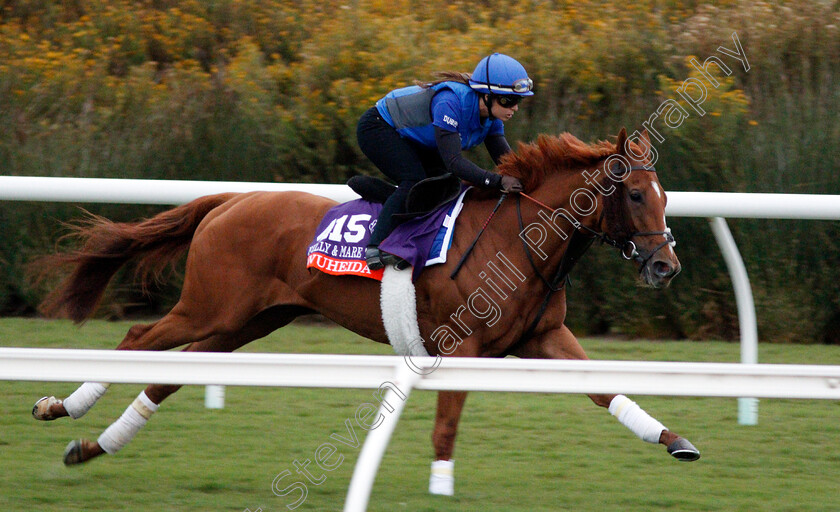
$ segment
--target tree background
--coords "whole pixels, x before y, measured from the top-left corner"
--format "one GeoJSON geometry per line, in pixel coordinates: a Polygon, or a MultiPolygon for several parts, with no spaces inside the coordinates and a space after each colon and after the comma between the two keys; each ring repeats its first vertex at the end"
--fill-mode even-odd
{"type": "MultiPolygon", "coordinates": [[[[386,92],[441,70],[470,71],[481,57],[496,50],[519,58],[536,82],[536,93],[506,127],[509,141],[529,141],[541,133],[570,132],[587,141],[614,136],[622,126],[637,129],[688,77],[699,76],[687,59],[719,55],[732,71],[706,99],[704,117],[693,114],[677,129],[659,128],[666,140],[657,146],[661,181],[667,190],[840,194],[840,117],[840,1],[638,1],[623,5],[590,1],[456,1],[441,3],[416,0],[184,0],[2,0],[0,12],[0,170],[11,175],[342,183],[355,174],[377,174],[355,144],[356,119],[386,92]],[[736,32],[751,65],[748,73],[738,62],[715,51],[719,46],[734,49],[731,33],[736,32]]],[[[666,292],[643,291],[634,285],[634,273],[610,251],[593,249],[573,274],[568,323],[580,333],[697,339],[738,339],[736,305],[725,265],[705,219],[671,218],[684,271],[666,292]]],[[[840,344],[840,224],[833,221],[729,220],[753,284],[761,341],[840,344]]],[[[23,267],[33,256],[55,249],[61,222],[80,216],[77,205],[0,202],[0,315],[32,314],[44,290],[28,283],[23,267]]],[[[112,286],[100,315],[157,314],[171,305],[178,292],[174,284],[141,296],[126,272],[112,286]]],[[[153,214],[161,208],[119,205],[82,205],[93,212],[124,221],[153,214]]],[[[490,169],[486,153],[478,150],[470,157],[490,169]]]]}

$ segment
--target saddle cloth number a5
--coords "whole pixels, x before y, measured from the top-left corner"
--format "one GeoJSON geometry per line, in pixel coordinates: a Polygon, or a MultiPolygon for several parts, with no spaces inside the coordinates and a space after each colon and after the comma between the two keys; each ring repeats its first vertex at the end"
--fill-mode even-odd
{"type": "Polygon", "coordinates": [[[357,214],[355,215],[343,215],[335,219],[317,236],[316,241],[322,241],[326,239],[335,242],[342,242],[356,244],[360,242],[365,238],[366,232],[365,223],[369,224],[372,216],[368,214],[357,214]]]}

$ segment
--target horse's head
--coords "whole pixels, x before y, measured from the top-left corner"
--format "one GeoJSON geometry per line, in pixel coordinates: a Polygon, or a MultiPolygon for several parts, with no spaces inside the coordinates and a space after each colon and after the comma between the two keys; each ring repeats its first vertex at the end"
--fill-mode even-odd
{"type": "Polygon", "coordinates": [[[626,131],[623,127],[616,142],[616,154],[607,158],[604,163],[604,171],[610,176],[604,182],[615,187],[606,187],[607,191],[612,190],[605,199],[601,228],[607,237],[615,241],[626,259],[636,261],[639,265],[640,278],[644,284],[656,288],[665,288],[682,268],[673,248],[675,241],[666,223],[665,212],[667,198],[653,166],[656,153],[645,129],[635,142],[628,139],[626,131]]]}

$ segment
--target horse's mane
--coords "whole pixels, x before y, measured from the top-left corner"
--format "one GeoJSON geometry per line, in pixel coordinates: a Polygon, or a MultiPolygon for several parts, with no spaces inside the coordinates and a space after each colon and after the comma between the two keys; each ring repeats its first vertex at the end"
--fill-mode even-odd
{"type": "Polygon", "coordinates": [[[600,160],[616,152],[616,144],[608,141],[600,141],[593,143],[586,143],[569,133],[563,133],[558,136],[540,135],[534,143],[520,143],[516,151],[512,151],[503,156],[497,170],[500,174],[518,178],[523,184],[526,191],[532,190],[541,184],[548,174],[561,170],[574,169],[593,165],[600,160]]]}

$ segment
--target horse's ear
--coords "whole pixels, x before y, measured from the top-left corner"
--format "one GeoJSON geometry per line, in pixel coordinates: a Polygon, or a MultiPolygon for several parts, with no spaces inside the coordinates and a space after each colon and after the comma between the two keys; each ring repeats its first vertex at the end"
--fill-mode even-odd
{"type": "Polygon", "coordinates": [[[625,143],[627,139],[627,135],[626,128],[622,127],[618,134],[616,142],[616,153],[623,156],[626,155],[625,147],[625,143]]]}
{"type": "Polygon", "coordinates": [[[644,128],[641,134],[641,138],[648,147],[652,146],[650,139],[648,129],[644,128]]]}
{"type": "Polygon", "coordinates": [[[640,135],[640,139],[642,152],[646,155],[652,150],[653,146],[650,139],[649,134],[647,129],[643,129],[640,135]]]}

